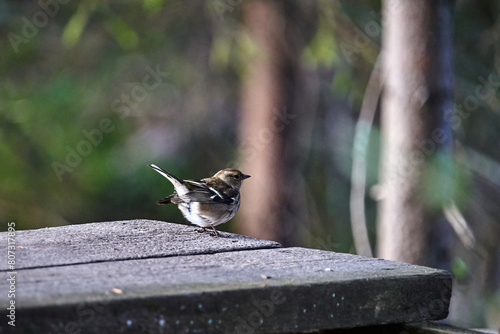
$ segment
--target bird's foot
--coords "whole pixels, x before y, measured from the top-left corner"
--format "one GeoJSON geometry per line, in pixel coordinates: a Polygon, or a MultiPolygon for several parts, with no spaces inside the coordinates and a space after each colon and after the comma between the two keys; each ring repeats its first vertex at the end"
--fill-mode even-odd
{"type": "Polygon", "coordinates": [[[221,237],[220,233],[217,231],[213,225],[211,225],[212,228],[214,232],[215,233],[210,235],[214,236],[221,237]]]}
{"type": "Polygon", "coordinates": [[[201,233],[206,232],[206,231],[205,227],[200,228],[202,229],[195,229],[196,232],[201,233]]]}
{"type": "Polygon", "coordinates": [[[212,236],[221,237],[220,233],[216,230],[214,226],[211,226],[213,230],[213,234],[212,232],[208,232],[205,227],[201,227],[201,229],[196,229],[194,230],[198,232],[199,233],[207,232],[212,236]]]}

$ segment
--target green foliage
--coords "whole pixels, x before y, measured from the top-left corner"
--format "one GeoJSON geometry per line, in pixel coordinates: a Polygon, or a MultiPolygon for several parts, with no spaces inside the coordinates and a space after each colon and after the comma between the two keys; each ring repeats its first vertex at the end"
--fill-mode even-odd
{"type": "Polygon", "coordinates": [[[125,50],[131,51],[136,49],[138,45],[139,41],[139,37],[137,33],[127,24],[127,22],[117,15],[111,15],[102,23],[106,29],[116,40],[121,47],[125,50]]]}
{"type": "Polygon", "coordinates": [[[151,14],[158,14],[161,10],[164,4],[164,0],[144,0],[144,3],[143,8],[148,12],[151,14]]]}
{"type": "Polygon", "coordinates": [[[423,192],[422,196],[428,206],[439,211],[448,204],[453,201],[460,207],[466,206],[470,199],[471,175],[464,169],[462,165],[458,164],[449,153],[441,152],[437,152],[433,157],[427,166],[425,166],[425,181],[423,185],[423,192]]]}
{"type": "Polygon", "coordinates": [[[95,5],[90,3],[90,1],[82,1],[79,5],[75,13],[73,14],[65,28],[61,37],[63,45],[67,48],[73,47],[79,42],[84,29],[88,21],[90,15],[92,11],[95,7],[95,5]]]}
{"type": "Polygon", "coordinates": [[[467,276],[469,272],[467,264],[460,258],[456,257],[455,257],[452,262],[452,267],[451,265],[453,275],[460,281],[464,280],[467,276]]]}
{"type": "Polygon", "coordinates": [[[321,65],[331,69],[339,60],[336,37],[334,31],[331,19],[323,16],[320,16],[316,33],[313,39],[304,51],[303,58],[305,63],[313,65],[321,65]]]}

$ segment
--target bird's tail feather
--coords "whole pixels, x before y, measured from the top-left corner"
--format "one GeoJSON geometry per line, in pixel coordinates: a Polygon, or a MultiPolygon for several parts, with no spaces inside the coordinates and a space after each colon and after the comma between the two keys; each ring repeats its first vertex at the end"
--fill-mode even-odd
{"type": "MultiPolygon", "coordinates": [[[[164,170],[161,168],[153,164],[150,164],[149,167],[150,167],[169,180],[173,185],[178,195],[183,195],[189,191],[188,189],[180,179],[164,170]]],[[[166,200],[165,198],[164,200],[160,200],[162,201],[166,200]]],[[[163,204],[167,204],[165,203],[160,203],[163,204]]]]}
{"type": "Polygon", "coordinates": [[[163,204],[167,204],[171,203],[171,200],[172,196],[173,195],[169,196],[160,200],[159,199],[156,203],[159,205],[163,204]]]}

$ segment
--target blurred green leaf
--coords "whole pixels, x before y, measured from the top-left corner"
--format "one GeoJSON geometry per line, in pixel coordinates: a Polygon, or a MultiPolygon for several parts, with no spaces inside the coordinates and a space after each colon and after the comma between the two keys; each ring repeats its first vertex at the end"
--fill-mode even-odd
{"type": "Polygon", "coordinates": [[[468,267],[466,263],[460,258],[459,257],[455,257],[452,261],[451,269],[453,274],[458,280],[462,280],[466,278],[468,274],[468,267]]]}
{"type": "Polygon", "coordinates": [[[164,2],[164,0],[144,0],[144,2],[143,6],[146,11],[152,14],[155,14],[160,12],[163,6],[164,2]]]}
{"type": "Polygon", "coordinates": [[[331,69],[338,61],[338,53],[337,42],[335,36],[334,29],[330,21],[322,15],[319,20],[318,27],[314,38],[304,51],[302,57],[305,62],[313,66],[321,65],[331,69]]]}
{"type": "MultiPolygon", "coordinates": [[[[458,164],[450,153],[437,151],[425,167],[423,190],[422,197],[429,207],[441,210],[442,207],[453,201],[460,207],[466,203],[470,195],[469,190],[471,185],[469,175],[460,164],[458,164]]],[[[427,149],[436,149],[428,145],[435,145],[435,143],[427,144],[427,149]]],[[[425,155],[424,149],[419,152],[425,155]]]]}
{"type": "Polygon", "coordinates": [[[344,96],[351,90],[352,84],[352,73],[350,69],[346,67],[341,67],[335,72],[333,80],[331,86],[333,93],[340,97],[340,96],[344,96]]]}
{"type": "Polygon", "coordinates": [[[116,14],[110,13],[110,15],[103,23],[106,28],[110,33],[117,41],[122,48],[126,50],[132,50],[138,47],[139,38],[137,33],[120,17],[116,14]]]}
{"type": "Polygon", "coordinates": [[[82,1],[78,6],[76,12],[72,16],[63,31],[62,38],[62,42],[64,47],[69,48],[73,48],[80,40],[85,27],[89,19],[90,14],[95,7],[93,1],[82,1]]]}

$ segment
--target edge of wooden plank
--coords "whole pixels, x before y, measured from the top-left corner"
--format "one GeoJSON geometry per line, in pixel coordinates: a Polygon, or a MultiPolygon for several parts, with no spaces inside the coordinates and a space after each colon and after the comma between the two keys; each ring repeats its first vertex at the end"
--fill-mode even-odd
{"type": "MultiPolygon", "coordinates": [[[[99,289],[110,291],[113,285],[123,289],[123,294],[109,294],[102,299],[18,310],[20,319],[30,319],[29,324],[34,328],[55,333],[85,328],[85,332],[97,333],[101,330],[116,331],[120,330],[182,332],[252,333],[269,332],[281,333],[441,319],[447,316],[451,293],[451,275],[446,271],[383,260],[302,248],[276,248],[278,249],[248,250],[213,254],[154,259],[132,260],[114,263],[116,270],[99,289]],[[143,285],[153,284],[147,295],[139,292],[128,294],[135,281],[144,280],[143,285]],[[130,286],[122,286],[119,280],[132,282],[130,286]],[[174,291],[164,290],[170,284],[174,291]],[[276,263],[281,263],[282,268],[276,268],[276,263]]],[[[65,279],[78,278],[91,267],[100,269],[87,277],[101,276],[108,271],[105,263],[40,269],[44,277],[59,273],[65,279]],[[67,275],[61,271],[74,271],[72,275],[67,275]]],[[[52,281],[58,289],[65,291],[73,286],[70,280],[65,288],[52,281]]]]}

